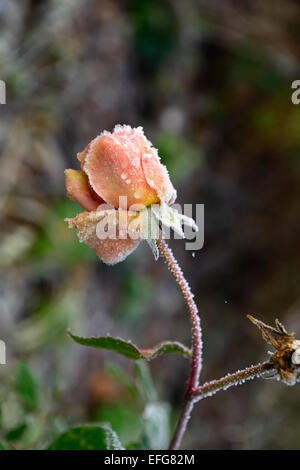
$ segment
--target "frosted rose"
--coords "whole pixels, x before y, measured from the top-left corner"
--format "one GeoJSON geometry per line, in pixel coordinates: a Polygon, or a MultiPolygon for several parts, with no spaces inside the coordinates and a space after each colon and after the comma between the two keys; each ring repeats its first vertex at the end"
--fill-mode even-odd
{"type": "MultiPolygon", "coordinates": [[[[176,192],[170,180],[166,167],[161,164],[157,151],[145,136],[141,127],[133,128],[127,125],[117,125],[112,133],[105,131],[97,137],[77,156],[81,163],[81,170],[69,169],[65,171],[67,196],[81,205],[88,212],[84,212],[72,219],[66,219],[71,227],[76,227],[80,241],[90,246],[105,263],[114,264],[121,261],[136,248],[142,238],[146,238],[154,250],[156,245],[145,233],[145,227],[148,223],[145,216],[156,206],[155,217],[160,219],[162,213],[167,214],[169,222],[172,209],[168,207],[176,200],[176,192]],[[106,221],[107,216],[115,229],[114,234],[102,239],[97,232],[96,225],[106,221]],[[161,213],[157,206],[165,209],[161,213]],[[139,206],[146,209],[135,209],[139,206]],[[130,225],[135,230],[129,230],[130,225]],[[101,206],[106,203],[106,207],[101,206]]],[[[173,211],[171,219],[175,216],[173,211]]]]}
{"type": "Polygon", "coordinates": [[[103,200],[115,208],[119,208],[119,196],[127,196],[127,208],[134,204],[142,204],[146,206],[163,201],[169,205],[176,200],[176,192],[171,183],[166,167],[161,164],[157,151],[146,138],[141,127],[134,129],[127,125],[123,126],[117,125],[112,133],[106,131],[97,137],[87,146],[85,150],[77,155],[81,163],[81,170],[66,170],[66,184],[68,196],[77,202],[86,210],[94,210],[103,200]]]}

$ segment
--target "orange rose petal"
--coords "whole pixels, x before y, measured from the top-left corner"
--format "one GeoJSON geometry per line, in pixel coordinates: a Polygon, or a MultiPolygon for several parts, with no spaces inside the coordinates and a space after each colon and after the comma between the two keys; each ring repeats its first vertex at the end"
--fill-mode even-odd
{"type": "Polygon", "coordinates": [[[88,211],[95,210],[103,201],[97,196],[98,201],[94,196],[94,199],[90,189],[88,179],[85,173],[79,170],[67,169],[65,172],[65,181],[67,192],[67,196],[71,199],[75,201],[84,209],[88,211]]]}
{"type": "Polygon", "coordinates": [[[119,196],[127,196],[127,204],[125,208],[129,208],[134,204],[141,204],[146,206],[157,203],[164,197],[175,191],[171,183],[166,169],[161,165],[156,152],[144,135],[142,128],[133,129],[129,126],[116,126],[113,133],[105,132],[96,138],[92,142],[79,157],[83,163],[83,168],[88,176],[91,187],[108,203],[117,208],[120,206],[119,196]],[[153,157],[154,165],[153,170],[149,162],[143,163],[144,156],[153,157]],[[153,178],[153,172],[158,172],[157,176],[153,178]]]}
{"type": "Polygon", "coordinates": [[[140,239],[133,239],[127,234],[124,235],[127,225],[136,217],[131,212],[121,211],[128,222],[125,224],[121,217],[119,211],[111,210],[106,210],[104,211],[98,211],[84,212],[79,214],[74,218],[70,219],[66,219],[70,228],[74,227],[77,228],[79,240],[90,246],[104,263],[112,265],[122,261],[138,246],[140,239]],[[115,238],[100,239],[97,235],[97,224],[102,221],[107,221],[108,219],[110,222],[115,221],[115,238]],[[124,238],[119,238],[121,231],[124,238]]]}
{"type": "Polygon", "coordinates": [[[156,149],[151,148],[143,153],[142,160],[142,164],[147,182],[157,193],[159,197],[160,201],[166,202],[168,205],[173,203],[176,199],[177,194],[170,180],[167,168],[163,165],[161,163],[158,155],[156,149]]]}
{"type": "Polygon", "coordinates": [[[134,241],[130,239],[126,240],[108,240],[102,241],[96,238],[94,238],[86,242],[94,251],[97,255],[105,264],[112,265],[116,264],[124,260],[138,247],[139,241],[134,241]]]}
{"type": "Polygon", "coordinates": [[[91,143],[90,142],[82,152],[77,153],[77,158],[81,163],[81,168],[82,170],[85,162],[85,159],[90,147],[91,143]]]}

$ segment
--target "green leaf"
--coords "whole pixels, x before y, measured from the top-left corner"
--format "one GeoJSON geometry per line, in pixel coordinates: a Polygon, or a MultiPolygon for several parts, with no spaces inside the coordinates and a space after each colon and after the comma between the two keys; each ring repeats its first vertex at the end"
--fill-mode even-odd
{"type": "Polygon", "coordinates": [[[23,400],[25,407],[30,410],[33,410],[37,408],[38,401],[37,384],[35,379],[31,373],[28,367],[25,363],[20,363],[17,379],[17,389],[23,400]]]}
{"type": "Polygon", "coordinates": [[[49,446],[49,450],[124,450],[116,433],[112,430],[108,424],[102,424],[100,425],[90,425],[75,427],[71,428],[63,433],[49,446]]]}
{"type": "Polygon", "coordinates": [[[68,333],[73,340],[79,344],[87,346],[111,350],[116,352],[130,359],[139,360],[139,359],[150,360],[162,355],[169,354],[181,354],[189,358],[191,357],[191,351],[179,342],[168,342],[170,341],[163,342],[150,349],[141,349],[139,348],[131,342],[119,338],[115,338],[108,335],[103,337],[95,337],[85,338],[77,336],[68,331],[68,333]]]}
{"type": "Polygon", "coordinates": [[[187,347],[180,343],[175,341],[171,342],[172,341],[165,341],[157,345],[152,349],[147,349],[141,350],[143,354],[143,359],[145,359],[150,360],[162,355],[171,354],[179,354],[183,355],[188,358],[191,358],[191,350],[187,348],[187,347]]]}

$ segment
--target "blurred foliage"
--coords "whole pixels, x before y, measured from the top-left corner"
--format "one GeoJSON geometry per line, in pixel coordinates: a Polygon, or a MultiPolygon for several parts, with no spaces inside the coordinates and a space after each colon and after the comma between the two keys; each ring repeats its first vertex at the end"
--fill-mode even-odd
{"type": "MultiPolygon", "coordinates": [[[[90,421],[96,423],[69,428],[67,421],[61,423],[57,417],[52,417],[48,402],[44,411],[38,400],[38,385],[26,363],[19,363],[15,391],[10,389],[1,406],[1,420],[3,440],[2,447],[15,449],[32,448],[48,448],[52,450],[75,449],[121,449],[119,438],[129,447],[137,449],[146,448],[154,449],[166,447],[169,437],[169,405],[156,402],[156,395],[148,367],[144,364],[136,363],[136,371],[134,380],[114,367],[110,374],[102,377],[98,376],[92,387],[98,392],[94,397],[101,397],[104,403],[100,405],[96,400],[90,414],[90,421]],[[109,390],[107,386],[110,382],[113,387],[120,381],[122,400],[118,395],[117,401],[110,403],[106,402],[103,393],[109,393],[112,399],[113,388],[109,390]],[[99,385],[101,380],[105,380],[105,389],[99,385]],[[124,381],[125,381],[128,394],[124,394],[124,381]],[[52,436],[53,442],[48,443],[52,436]]],[[[40,385],[40,394],[43,390],[40,385]]]]}
{"type": "Polygon", "coordinates": [[[37,391],[37,384],[26,364],[21,363],[19,367],[19,371],[17,377],[17,389],[22,399],[24,406],[29,410],[36,410],[38,402],[37,391]]]}
{"type": "Polygon", "coordinates": [[[70,218],[75,216],[78,212],[78,206],[73,202],[65,198],[56,203],[49,211],[45,219],[43,230],[36,239],[32,249],[32,257],[42,264],[49,263],[58,264],[64,266],[74,266],[89,260],[92,258],[91,252],[84,244],[80,244],[72,232],[68,228],[64,220],[66,213],[70,218]]]}
{"type": "MultiPolygon", "coordinates": [[[[104,351],[76,346],[66,334],[68,328],[87,337],[106,334],[128,338],[146,350],[165,340],[189,342],[189,328],[182,301],[168,273],[143,244],[122,264],[112,267],[103,266],[85,245],[79,243],[75,234],[63,220],[82,210],[65,196],[63,169],[79,167],[76,156],[94,136],[118,123],[141,125],[156,147],[176,186],[180,203],[205,203],[205,246],[193,258],[180,242],[170,242],[194,291],[202,319],[205,345],[204,381],[262,359],[266,351],[244,318],[246,313],[254,313],[267,322],[279,317],[290,329],[299,333],[300,229],[299,215],[300,177],[300,107],[291,103],[291,82],[300,78],[299,54],[300,6],[295,0],[238,2],[164,0],[34,1],[5,0],[0,4],[0,78],[7,84],[7,104],[0,107],[0,337],[7,345],[7,366],[0,366],[0,449],[47,448],[63,433],[87,425],[96,428],[96,446],[102,447],[105,431],[98,426],[108,422],[126,448],[166,446],[183,398],[188,361],[175,355],[156,358],[149,367],[104,351]]],[[[258,381],[199,403],[183,445],[190,449],[280,449],[299,448],[300,430],[298,388],[287,389],[280,384],[258,381]]],[[[76,443],[80,445],[81,429],[76,443]]]]}
{"type": "Polygon", "coordinates": [[[172,181],[176,182],[188,176],[192,172],[194,168],[201,165],[201,155],[199,151],[196,153],[194,149],[180,136],[165,132],[157,135],[154,145],[159,149],[159,152],[162,156],[162,163],[166,165],[170,174],[172,175],[172,181]]]}
{"type": "Polygon", "coordinates": [[[126,445],[136,441],[141,433],[142,425],[140,410],[137,410],[134,406],[124,402],[120,402],[118,403],[109,405],[109,404],[98,408],[95,412],[93,420],[102,422],[109,422],[114,430],[116,431],[122,442],[126,445]]]}
{"type": "Polygon", "coordinates": [[[171,8],[167,2],[162,2],[158,0],[143,0],[142,2],[138,0],[130,0],[129,3],[134,34],[135,44],[137,55],[146,71],[151,72],[157,72],[162,63],[168,56],[175,45],[176,35],[176,19],[171,8]]]}
{"type": "Polygon", "coordinates": [[[154,286],[150,278],[143,276],[138,276],[128,269],[124,268],[124,275],[119,286],[120,290],[120,297],[119,304],[117,308],[118,316],[126,322],[134,322],[145,308],[152,296],[154,286]]]}

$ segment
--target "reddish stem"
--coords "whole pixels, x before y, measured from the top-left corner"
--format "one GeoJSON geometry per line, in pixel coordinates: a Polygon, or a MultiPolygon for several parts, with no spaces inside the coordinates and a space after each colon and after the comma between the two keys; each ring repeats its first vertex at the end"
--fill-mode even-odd
{"type": "Polygon", "coordinates": [[[193,395],[199,384],[199,377],[202,365],[202,339],[200,323],[200,319],[198,315],[198,310],[193,298],[194,297],[186,280],[171,250],[163,239],[159,238],[156,242],[161,254],[183,295],[189,314],[192,326],[192,366],[188,381],[183,411],[170,446],[171,450],[177,449],[180,444],[186,428],[195,400],[193,395]]]}
{"type": "Polygon", "coordinates": [[[171,250],[163,239],[159,238],[157,241],[157,245],[164,259],[184,297],[190,317],[192,325],[192,366],[188,381],[182,413],[179,420],[170,446],[170,450],[176,450],[180,445],[193,409],[195,403],[200,400],[216,393],[221,390],[225,390],[234,385],[239,385],[248,380],[263,376],[270,372],[275,373],[274,365],[267,361],[234,373],[229,374],[222,378],[199,386],[199,377],[202,365],[202,344],[200,322],[196,305],[193,299],[193,295],[187,282],[171,250]]]}
{"type": "Polygon", "coordinates": [[[180,445],[187,427],[194,405],[196,401],[195,399],[190,397],[186,397],[183,407],[182,412],[177,425],[176,428],[175,432],[170,445],[169,450],[176,450],[178,449],[180,445]]]}
{"type": "Polygon", "coordinates": [[[249,380],[263,376],[267,373],[277,374],[273,364],[268,361],[261,363],[238,371],[232,374],[229,374],[224,377],[204,384],[197,388],[194,392],[195,401],[198,401],[202,399],[213,395],[221,390],[227,390],[229,387],[242,384],[249,380]]]}

